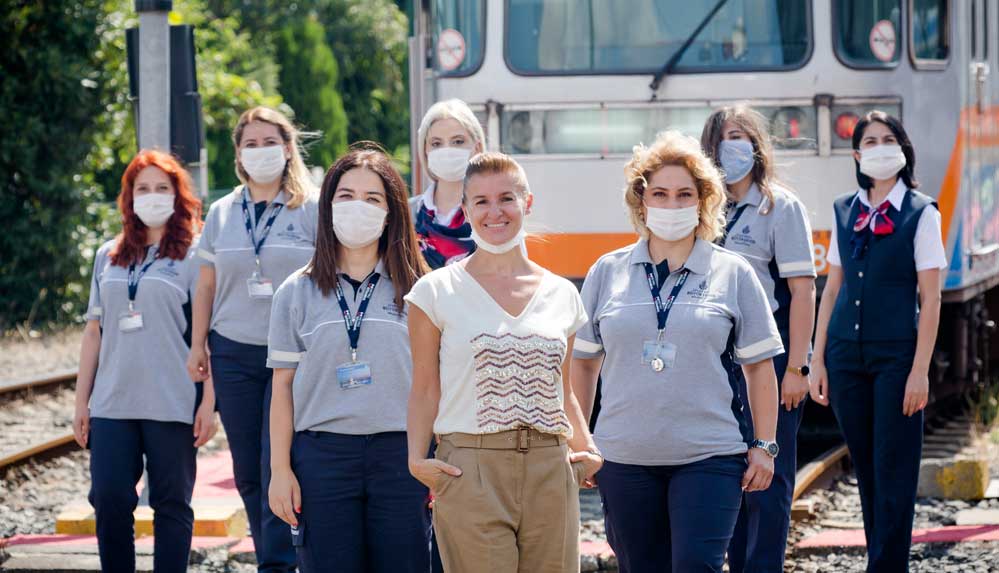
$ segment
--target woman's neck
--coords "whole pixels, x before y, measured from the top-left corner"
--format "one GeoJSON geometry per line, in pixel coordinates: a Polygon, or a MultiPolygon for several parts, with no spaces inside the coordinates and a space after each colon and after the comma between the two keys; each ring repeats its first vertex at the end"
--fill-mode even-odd
{"type": "Polygon", "coordinates": [[[146,238],[146,246],[157,245],[161,242],[165,230],[165,226],[161,226],[153,228],[147,227],[145,236],[146,238]]]}
{"type": "Polygon", "coordinates": [[[727,197],[730,201],[739,202],[743,200],[748,192],[753,183],[751,174],[743,178],[743,179],[731,184],[727,184],[727,197]]]}
{"type": "Polygon", "coordinates": [[[466,269],[472,273],[485,275],[516,276],[533,273],[533,267],[520,244],[501,254],[492,253],[482,249],[476,249],[472,256],[467,259],[466,269]]]}
{"type": "Polygon", "coordinates": [[[870,203],[873,207],[877,207],[881,205],[899,180],[897,176],[887,180],[874,180],[874,184],[872,188],[868,190],[868,198],[870,203]]]}
{"type": "Polygon", "coordinates": [[[272,182],[265,184],[258,183],[251,180],[247,185],[251,198],[254,203],[264,201],[270,203],[279,194],[281,187],[282,179],[279,178],[272,182]]]}
{"type": "Polygon", "coordinates": [[[438,213],[447,214],[461,203],[463,187],[463,182],[438,181],[435,186],[434,193],[434,204],[438,213]]]}
{"type": "Polygon", "coordinates": [[[649,253],[652,260],[655,264],[660,264],[663,260],[667,260],[671,270],[679,269],[687,260],[693,248],[696,239],[694,232],[682,239],[675,241],[667,241],[655,235],[650,233],[650,238],[648,244],[649,253]]]}
{"type": "Polygon", "coordinates": [[[358,248],[349,248],[340,243],[337,247],[336,256],[338,271],[346,274],[352,279],[358,281],[362,281],[372,273],[377,265],[379,257],[378,252],[379,241],[375,241],[369,245],[358,248]]]}

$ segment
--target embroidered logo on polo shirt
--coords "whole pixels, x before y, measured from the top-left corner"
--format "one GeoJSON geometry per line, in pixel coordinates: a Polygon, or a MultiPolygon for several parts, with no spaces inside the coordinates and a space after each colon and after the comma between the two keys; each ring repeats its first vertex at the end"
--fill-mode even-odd
{"type": "Polygon", "coordinates": [[[172,277],[175,277],[179,276],[179,272],[176,268],[176,261],[173,259],[169,259],[166,265],[159,268],[158,271],[160,274],[165,275],[172,277]]]}
{"type": "Polygon", "coordinates": [[[706,278],[696,285],[687,290],[686,294],[690,299],[701,301],[707,297],[708,293],[708,282],[706,278]]]}
{"type": "Polygon", "coordinates": [[[398,318],[405,318],[407,315],[407,308],[405,304],[401,312],[399,308],[394,302],[390,302],[382,307],[382,310],[391,316],[398,318]]]}
{"type": "Polygon", "coordinates": [[[729,235],[726,242],[742,246],[751,246],[756,244],[756,242],[751,236],[751,227],[747,224],[741,229],[739,233],[729,235]]]}
{"type": "Polygon", "coordinates": [[[304,237],[299,233],[297,232],[293,223],[289,223],[285,229],[278,234],[278,236],[289,241],[296,242],[301,242],[305,241],[304,237]]]}

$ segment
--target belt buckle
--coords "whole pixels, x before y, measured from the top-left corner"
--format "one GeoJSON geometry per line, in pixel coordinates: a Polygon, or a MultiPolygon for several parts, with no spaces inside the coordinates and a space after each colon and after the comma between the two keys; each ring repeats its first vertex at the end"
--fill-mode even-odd
{"type": "Polygon", "coordinates": [[[530,438],[529,433],[529,427],[518,427],[517,430],[517,451],[523,453],[528,452],[529,448],[529,442],[530,438]]]}

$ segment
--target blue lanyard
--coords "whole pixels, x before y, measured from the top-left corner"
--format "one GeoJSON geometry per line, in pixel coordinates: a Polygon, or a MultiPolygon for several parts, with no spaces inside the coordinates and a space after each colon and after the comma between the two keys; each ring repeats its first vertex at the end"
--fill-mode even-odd
{"type": "Polygon", "coordinates": [[[134,262],[129,266],[127,282],[129,306],[130,311],[134,311],[134,302],[137,294],[139,282],[144,275],[148,270],[156,261],[158,257],[158,247],[153,247],[152,252],[152,257],[150,261],[141,267],[138,273],[135,272],[136,266],[134,262]]]}
{"type": "Polygon", "coordinates": [[[690,273],[689,269],[683,269],[680,274],[666,301],[663,301],[661,297],[661,290],[663,285],[657,284],[656,278],[652,263],[643,263],[646,271],[648,283],[651,291],[657,314],[658,328],[661,337],[664,330],[671,308],[684,285],[690,273]]]}
{"type": "Polygon", "coordinates": [[[732,230],[743,213],[750,204],[746,203],[739,207],[736,211],[734,216],[731,221],[726,224],[724,234],[721,239],[720,244],[725,242],[730,231],[732,230]]]}
{"type": "Polygon", "coordinates": [[[247,199],[248,191],[244,188],[242,199],[242,210],[244,217],[245,226],[253,246],[258,268],[259,268],[259,257],[260,251],[271,229],[276,218],[281,211],[284,205],[279,203],[272,203],[271,208],[271,214],[265,223],[265,225],[258,242],[255,236],[253,220],[251,216],[247,199]]]}
{"type": "Polygon", "coordinates": [[[362,321],[371,298],[375,287],[380,279],[380,273],[373,273],[363,294],[356,317],[352,317],[349,307],[346,300],[338,278],[335,290],[336,297],[344,318],[346,328],[349,339],[352,356],[352,361],[356,362],[357,351],[362,321]]]}

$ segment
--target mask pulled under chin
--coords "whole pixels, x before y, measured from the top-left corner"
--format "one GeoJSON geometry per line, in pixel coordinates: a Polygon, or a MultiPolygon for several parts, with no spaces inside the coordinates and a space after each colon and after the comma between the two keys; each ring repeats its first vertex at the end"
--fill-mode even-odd
{"type": "Polygon", "coordinates": [[[475,243],[477,248],[493,254],[503,254],[524,243],[527,233],[522,227],[518,233],[509,240],[499,245],[490,243],[475,232],[473,228],[471,232],[471,238],[475,243]]]}
{"type": "Polygon", "coordinates": [[[674,209],[647,207],[646,224],[651,233],[666,241],[677,241],[690,235],[696,228],[699,222],[698,205],[674,209]]]}

